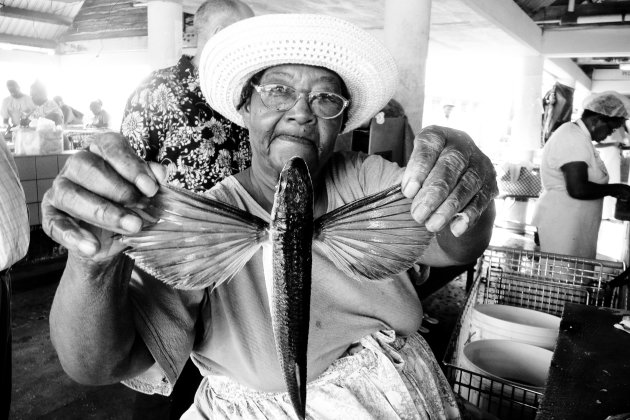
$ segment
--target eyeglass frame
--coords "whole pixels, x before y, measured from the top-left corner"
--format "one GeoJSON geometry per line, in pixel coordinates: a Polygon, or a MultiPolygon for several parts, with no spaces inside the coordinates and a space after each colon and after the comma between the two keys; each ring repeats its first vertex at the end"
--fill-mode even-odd
{"type": "Polygon", "coordinates": [[[320,118],[328,120],[338,118],[347,109],[351,102],[351,101],[340,94],[326,91],[320,91],[298,92],[298,90],[292,87],[278,83],[256,84],[251,81],[250,85],[254,88],[261,98],[261,101],[266,108],[278,112],[285,112],[293,108],[301,98],[307,95],[307,102],[314,115],[320,118]],[[286,109],[275,109],[267,105],[263,99],[263,96],[260,91],[267,86],[281,86],[292,90],[297,93],[297,96],[294,103],[286,109]],[[338,97],[344,102],[339,112],[335,115],[330,117],[326,117],[315,114],[315,112],[311,106],[311,95],[314,94],[322,94],[322,93],[338,97]]]}

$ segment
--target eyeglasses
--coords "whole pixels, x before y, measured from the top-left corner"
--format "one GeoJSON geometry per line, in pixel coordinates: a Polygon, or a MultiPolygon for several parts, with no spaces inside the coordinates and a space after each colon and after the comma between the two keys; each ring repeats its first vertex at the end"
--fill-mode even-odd
{"type": "Polygon", "coordinates": [[[338,117],[351,102],[337,93],[315,91],[298,93],[295,88],[279,84],[273,84],[259,85],[251,84],[259,94],[264,105],[269,109],[281,112],[291,109],[303,96],[307,95],[307,101],[312,112],[318,117],[325,119],[332,119],[338,117]]]}

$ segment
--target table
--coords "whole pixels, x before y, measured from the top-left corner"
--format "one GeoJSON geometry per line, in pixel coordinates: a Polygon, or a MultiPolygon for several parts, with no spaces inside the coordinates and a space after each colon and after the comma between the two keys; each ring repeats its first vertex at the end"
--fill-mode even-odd
{"type": "Polygon", "coordinates": [[[594,419],[603,420],[610,415],[630,413],[630,335],[613,327],[625,315],[630,315],[628,311],[566,303],[560,326],[560,333],[554,353],[545,392],[535,420],[584,419],[594,419]]]}

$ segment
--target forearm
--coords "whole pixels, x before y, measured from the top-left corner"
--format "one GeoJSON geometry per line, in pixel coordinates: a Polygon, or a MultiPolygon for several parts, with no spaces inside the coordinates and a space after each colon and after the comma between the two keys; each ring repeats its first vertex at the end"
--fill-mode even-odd
{"type": "Polygon", "coordinates": [[[491,202],[486,209],[481,215],[476,224],[469,228],[465,233],[458,237],[454,236],[448,226],[437,233],[423,256],[421,262],[428,265],[438,267],[443,266],[464,265],[475,261],[483,252],[487,247],[490,241],[492,234],[492,230],[495,217],[495,209],[494,202],[491,202]]]}
{"type": "Polygon", "coordinates": [[[128,293],[128,285],[133,263],[121,254],[103,263],[96,263],[71,253],[51,308],[50,321],[51,339],[64,369],[77,382],[96,385],[113,383],[137,375],[152,365],[152,358],[135,330],[128,293]]]}
{"type": "Polygon", "coordinates": [[[609,196],[616,197],[621,194],[624,184],[599,184],[591,182],[586,182],[576,186],[567,185],[567,193],[573,198],[581,200],[591,200],[600,199],[609,196]]]}

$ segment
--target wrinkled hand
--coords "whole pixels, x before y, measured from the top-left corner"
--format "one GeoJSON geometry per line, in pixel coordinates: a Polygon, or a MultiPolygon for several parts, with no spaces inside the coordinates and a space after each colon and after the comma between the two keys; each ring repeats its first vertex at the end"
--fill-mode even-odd
{"type": "Polygon", "coordinates": [[[148,197],[155,195],[159,185],[158,180],[163,179],[166,173],[162,166],[154,163],[149,165],[136,155],[126,140],[118,134],[108,133],[96,138],[88,151],[78,152],[69,159],[44,196],[42,202],[42,225],[45,232],[53,239],[73,252],[97,261],[106,259],[123,251],[123,246],[119,241],[114,239],[115,233],[136,233],[142,228],[143,220],[136,212],[147,206],[148,197]]]}
{"type": "Polygon", "coordinates": [[[489,158],[481,152],[468,135],[461,131],[439,126],[429,126],[420,131],[414,139],[414,148],[402,179],[402,187],[404,195],[413,199],[411,210],[413,218],[420,223],[425,223],[428,230],[437,232],[449,224],[453,235],[459,236],[475,223],[486,208],[498,193],[495,170],[489,158]]]}

